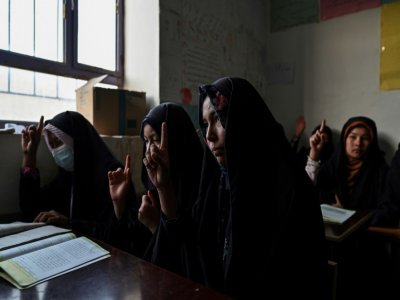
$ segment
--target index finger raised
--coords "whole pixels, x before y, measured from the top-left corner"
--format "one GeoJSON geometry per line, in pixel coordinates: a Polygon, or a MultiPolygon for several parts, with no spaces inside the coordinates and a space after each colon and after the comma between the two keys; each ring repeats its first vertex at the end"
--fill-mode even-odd
{"type": "Polygon", "coordinates": [[[37,127],[37,130],[40,135],[43,129],[44,123],[44,116],[41,116],[40,119],[39,123],[37,127]]]}
{"type": "Polygon", "coordinates": [[[168,143],[167,127],[167,123],[165,122],[162,123],[161,132],[161,140],[160,144],[161,149],[167,149],[168,143]]]}
{"type": "Polygon", "coordinates": [[[125,171],[126,171],[130,168],[131,164],[131,158],[130,154],[128,154],[126,155],[125,164],[125,171]]]}
{"type": "Polygon", "coordinates": [[[324,118],[321,122],[321,125],[319,131],[322,132],[324,131],[325,126],[325,122],[326,122],[324,118]]]}

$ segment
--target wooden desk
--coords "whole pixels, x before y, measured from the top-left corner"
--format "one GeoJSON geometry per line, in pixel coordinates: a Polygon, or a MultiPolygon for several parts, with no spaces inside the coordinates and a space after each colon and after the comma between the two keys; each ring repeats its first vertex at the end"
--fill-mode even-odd
{"type": "Polygon", "coordinates": [[[338,224],[326,222],[324,222],[326,240],[336,242],[341,242],[362,226],[366,224],[366,223],[372,216],[372,211],[356,211],[355,214],[342,224],[338,224]]]}
{"type": "Polygon", "coordinates": [[[111,257],[55,278],[27,289],[20,290],[11,285],[8,281],[0,278],[0,299],[111,299],[229,299],[229,297],[160,268],[134,256],[107,245],[99,243],[103,247],[110,251],[111,257]]]}

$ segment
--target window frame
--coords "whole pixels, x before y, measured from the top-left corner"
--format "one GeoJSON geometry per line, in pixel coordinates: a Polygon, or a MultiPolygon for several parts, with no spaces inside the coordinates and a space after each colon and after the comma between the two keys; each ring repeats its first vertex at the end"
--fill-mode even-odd
{"type": "Polygon", "coordinates": [[[77,79],[86,80],[106,74],[109,75],[102,81],[105,83],[115,85],[121,88],[123,86],[124,76],[124,0],[115,0],[117,13],[116,20],[116,71],[112,71],[79,63],[77,54],[78,50],[77,44],[78,38],[78,24],[77,5],[79,0],[63,0],[64,20],[64,48],[63,50],[64,62],[59,62],[18,53],[6,50],[0,49],[0,65],[55,75],[68,77],[77,79]]]}

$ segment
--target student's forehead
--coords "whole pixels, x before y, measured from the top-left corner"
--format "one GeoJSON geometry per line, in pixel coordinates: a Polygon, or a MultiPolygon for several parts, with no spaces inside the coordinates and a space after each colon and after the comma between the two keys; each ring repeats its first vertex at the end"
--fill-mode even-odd
{"type": "Polygon", "coordinates": [[[357,126],[359,127],[355,127],[351,129],[350,134],[364,134],[368,133],[368,131],[365,127],[361,126],[357,126]]]}
{"type": "Polygon", "coordinates": [[[203,104],[203,114],[207,113],[208,114],[216,114],[216,111],[212,103],[211,102],[210,98],[207,96],[204,101],[203,104]]]}

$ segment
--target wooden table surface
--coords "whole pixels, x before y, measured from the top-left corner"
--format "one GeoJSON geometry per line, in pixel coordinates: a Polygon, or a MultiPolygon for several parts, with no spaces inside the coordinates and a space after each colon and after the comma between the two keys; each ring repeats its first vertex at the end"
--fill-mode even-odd
{"type": "Polygon", "coordinates": [[[107,245],[103,244],[100,245],[110,251],[111,257],[52,279],[27,289],[19,290],[4,279],[0,278],[0,299],[27,299],[31,300],[56,299],[91,299],[95,300],[102,299],[229,299],[229,297],[156,266],[134,256],[107,245]]]}

